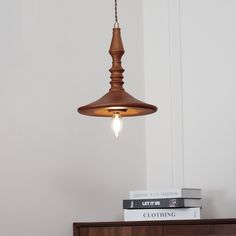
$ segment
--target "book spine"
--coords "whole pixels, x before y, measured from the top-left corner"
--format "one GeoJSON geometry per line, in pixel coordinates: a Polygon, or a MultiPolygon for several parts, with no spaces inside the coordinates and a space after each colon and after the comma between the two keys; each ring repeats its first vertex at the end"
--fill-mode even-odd
{"type": "Polygon", "coordinates": [[[129,199],[147,199],[154,198],[155,199],[160,198],[180,198],[182,197],[182,193],[181,189],[172,189],[174,190],[169,190],[151,191],[130,191],[129,194],[129,199]]]}
{"type": "Polygon", "coordinates": [[[163,220],[187,220],[200,219],[200,208],[178,208],[176,209],[147,209],[133,210],[129,210],[125,209],[124,212],[124,220],[127,221],[144,221],[163,220]]]}
{"type": "Polygon", "coordinates": [[[185,207],[184,200],[183,198],[172,198],[170,199],[141,199],[131,200],[133,199],[127,200],[123,200],[123,209],[149,209],[168,208],[176,208],[185,207]]]}

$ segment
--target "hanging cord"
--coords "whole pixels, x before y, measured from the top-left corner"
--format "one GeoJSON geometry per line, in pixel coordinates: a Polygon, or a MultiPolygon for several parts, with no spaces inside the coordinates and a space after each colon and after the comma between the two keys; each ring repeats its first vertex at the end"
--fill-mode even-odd
{"type": "Polygon", "coordinates": [[[118,16],[117,9],[117,0],[115,0],[115,22],[114,26],[115,28],[119,28],[118,16]]]}

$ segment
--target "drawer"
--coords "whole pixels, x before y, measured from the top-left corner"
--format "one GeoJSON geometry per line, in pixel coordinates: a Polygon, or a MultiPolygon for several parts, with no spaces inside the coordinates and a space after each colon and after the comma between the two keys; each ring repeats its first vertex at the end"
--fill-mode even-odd
{"type": "Polygon", "coordinates": [[[78,236],[162,236],[162,227],[160,226],[125,226],[121,227],[117,226],[118,227],[87,227],[89,228],[84,227],[79,230],[78,236]]]}
{"type": "Polygon", "coordinates": [[[227,236],[236,236],[236,225],[224,224],[210,224],[208,225],[164,225],[163,228],[163,235],[168,236],[189,236],[193,235],[208,236],[218,235],[227,236]]]}

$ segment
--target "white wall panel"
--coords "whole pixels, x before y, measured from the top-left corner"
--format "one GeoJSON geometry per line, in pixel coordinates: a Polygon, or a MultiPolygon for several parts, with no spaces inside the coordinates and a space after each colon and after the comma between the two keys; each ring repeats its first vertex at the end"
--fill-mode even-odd
{"type": "Polygon", "coordinates": [[[166,0],[152,0],[148,1],[143,1],[144,27],[144,52],[145,84],[146,101],[154,104],[158,106],[158,112],[146,118],[146,136],[147,188],[166,187],[164,186],[171,187],[174,180],[172,173],[173,164],[172,155],[172,146],[171,142],[172,140],[171,117],[172,110],[171,109],[170,76],[169,65],[169,30],[168,5],[166,0]]]}
{"type": "Polygon", "coordinates": [[[236,190],[233,183],[236,178],[236,127],[235,123],[236,113],[236,96],[235,92],[236,82],[236,14],[236,2],[231,0],[175,0],[163,1],[144,1],[144,41],[145,63],[146,97],[150,99],[160,107],[159,113],[156,118],[146,119],[147,126],[146,135],[147,172],[148,188],[155,188],[175,186],[198,187],[203,188],[204,206],[202,213],[202,217],[235,217],[236,207],[234,200],[236,196],[236,190]]]}
{"type": "Polygon", "coordinates": [[[181,0],[182,34],[183,91],[184,125],[185,169],[185,181],[187,186],[197,185],[203,188],[204,192],[204,205],[203,214],[207,217],[236,217],[236,205],[233,200],[236,198],[236,190],[234,183],[236,179],[236,125],[235,121],[236,117],[236,95],[235,91],[236,85],[236,14],[236,2],[228,0],[206,1],[181,0]]]}

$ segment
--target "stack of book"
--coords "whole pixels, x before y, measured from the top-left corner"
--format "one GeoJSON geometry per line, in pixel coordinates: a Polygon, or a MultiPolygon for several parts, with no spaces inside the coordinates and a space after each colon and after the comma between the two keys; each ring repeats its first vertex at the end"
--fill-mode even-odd
{"type": "Polygon", "coordinates": [[[129,195],[129,199],[123,200],[124,218],[125,221],[134,221],[157,220],[173,220],[200,219],[200,208],[202,207],[201,200],[201,189],[191,188],[182,188],[178,189],[163,190],[153,191],[130,191],[129,195]]]}

